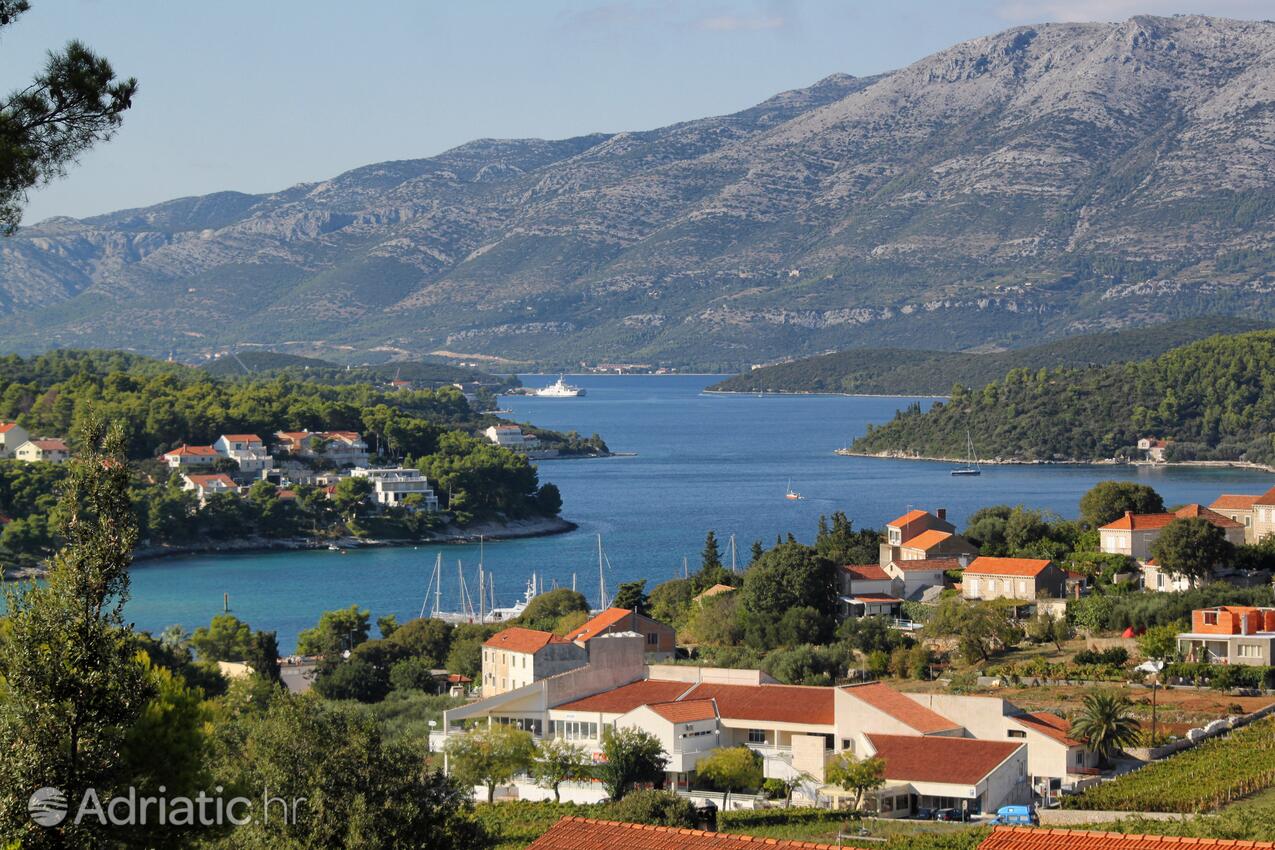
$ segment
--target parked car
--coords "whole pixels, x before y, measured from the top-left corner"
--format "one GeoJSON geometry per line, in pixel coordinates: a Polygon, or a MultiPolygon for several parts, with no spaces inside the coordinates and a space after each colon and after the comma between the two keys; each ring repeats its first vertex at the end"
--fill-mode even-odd
{"type": "Polygon", "coordinates": [[[935,811],[933,820],[947,822],[958,822],[964,820],[962,813],[958,810],[954,808],[946,808],[935,811]]]}
{"type": "Polygon", "coordinates": [[[918,807],[912,817],[914,819],[930,821],[934,819],[934,810],[930,808],[924,808],[918,807]]]}
{"type": "Polygon", "coordinates": [[[1039,817],[1034,806],[1024,805],[1001,806],[997,811],[996,816],[988,823],[992,825],[1039,825],[1039,817]]]}

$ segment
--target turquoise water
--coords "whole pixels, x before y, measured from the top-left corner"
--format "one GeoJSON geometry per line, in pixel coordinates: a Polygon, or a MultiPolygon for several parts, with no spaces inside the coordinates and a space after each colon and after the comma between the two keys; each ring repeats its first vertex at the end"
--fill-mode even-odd
{"type": "MultiPolygon", "coordinates": [[[[562,488],[565,516],[581,526],[572,534],[486,544],[485,565],[494,573],[497,603],[505,606],[517,600],[533,570],[544,576],[546,586],[572,584],[596,601],[598,585],[596,535],[601,533],[610,565],[607,581],[611,592],[620,581],[646,577],[649,586],[681,574],[684,555],[695,570],[706,529],[714,529],[723,541],[735,534],[742,563],[753,539],[769,543],[790,531],[809,542],[819,515],[842,509],[860,526],[876,527],[912,507],[945,508],[958,524],[981,505],[1018,502],[1074,517],[1081,494],[1096,481],[1111,478],[1135,479],[1156,487],[1168,503],[1209,502],[1220,492],[1262,492],[1272,484],[1270,475],[1244,470],[1010,466],[986,468],[980,478],[952,478],[949,464],[841,457],[831,454],[873,422],[884,422],[912,399],[817,396],[716,396],[700,392],[717,379],[707,376],[584,376],[570,379],[589,391],[582,399],[509,398],[503,401],[516,419],[559,430],[601,434],[614,451],[637,452],[635,457],[544,461],[540,476],[562,488]],[[807,498],[797,503],[783,499],[789,480],[807,498]]],[[[157,630],[176,622],[192,629],[220,611],[227,592],[233,612],[257,628],[277,630],[283,651],[291,651],[298,631],[313,624],[322,610],[358,604],[377,616],[392,613],[403,619],[418,616],[437,552],[445,556],[443,607],[457,608],[456,561],[461,560],[472,583],[478,558],[477,544],[354,551],[344,555],[324,551],[190,557],[138,564],[133,571],[133,597],[126,611],[139,628],[157,630]]],[[[524,376],[527,385],[549,384],[554,377],[524,376]]]]}

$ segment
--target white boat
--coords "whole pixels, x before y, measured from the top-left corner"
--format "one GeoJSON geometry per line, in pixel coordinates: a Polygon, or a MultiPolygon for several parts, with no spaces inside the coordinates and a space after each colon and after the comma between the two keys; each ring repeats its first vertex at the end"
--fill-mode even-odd
{"type": "Polygon", "coordinates": [[[967,454],[968,460],[966,466],[952,469],[949,473],[954,476],[977,476],[981,475],[981,471],[975,459],[971,435],[967,427],[967,454]]]}
{"type": "Polygon", "coordinates": [[[790,478],[785,496],[787,500],[797,501],[804,498],[801,494],[793,490],[790,478]]]}
{"type": "Polygon", "coordinates": [[[571,385],[566,383],[563,375],[560,375],[557,381],[546,387],[536,389],[532,394],[538,397],[559,398],[581,397],[585,395],[586,391],[582,388],[571,385]]]}

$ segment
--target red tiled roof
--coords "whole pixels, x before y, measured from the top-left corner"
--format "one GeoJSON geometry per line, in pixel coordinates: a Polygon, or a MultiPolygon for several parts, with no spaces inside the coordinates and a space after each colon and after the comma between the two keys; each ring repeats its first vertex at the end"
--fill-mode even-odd
{"type": "Polygon", "coordinates": [[[919,549],[923,551],[928,551],[954,536],[952,533],[936,529],[932,529],[923,532],[909,539],[902,542],[901,547],[906,548],[919,549]]]}
{"type": "Polygon", "coordinates": [[[494,635],[485,642],[484,646],[502,649],[507,651],[523,653],[534,653],[550,643],[561,643],[568,642],[549,632],[519,627],[509,627],[494,635]]]}
{"type": "Polygon", "coordinates": [[[901,528],[912,523],[929,516],[928,512],[917,509],[908,512],[892,521],[886,524],[889,527],[901,528]]]}
{"type": "Polygon", "coordinates": [[[982,556],[975,559],[966,569],[966,574],[983,574],[1001,576],[1015,576],[1032,577],[1037,576],[1049,566],[1052,561],[1045,559],[1034,559],[982,556]]]}
{"type": "Polygon", "coordinates": [[[208,474],[190,475],[186,476],[191,482],[202,489],[205,486],[212,483],[220,483],[234,489],[237,485],[227,474],[221,473],[219,474],[208,474]]]}
{"type": "Polygon", "coordinates": [[[44,451],[55,451],[68,452],[69,448],[63,440],[58,438],[40,438],[28,440],[31,444],[44,451]]]}
{"type": "Polygon", "coordinates": [[[855,593],[851,598],[855,601],[879,603],[884,602],[892,602],[899,603],[904,600],[882,593],[855,593]]]}
{"type": "Polygon", "coordinates": [[[905,572],[910,571],[928,571],[956,569],[962,568],[958,559],[952,558],[924,558],[926,559],[892,560],[892,565],[905,572]]]}
{"type": "Polygon", "coordinates": [[[1069,736],[1071,725],[1069,721],[1055,714],[1048,712],[1039,711],[1017,716],[1013,719],[1068,746],[1081,746],[1082,742],[1069,736]]]}
{"type": "Polygon", "coordinates": [[[765,847],[780,850],[837,850],[833,845],[668,827],[604,821],[575,817],[564,817],[546,832],[528,846],[526,850],[760,850],[765,847]]]}
{"type": "Polygon", "coordinates": [[[834,689],[829,687],[778,685],[745,685],[701,683],[688,696],[694,699],[716,699],[720,718],[832,726],[835,722],[834,689]]]}
{"type": "Polygon", "coordinates": [[[1222,494],[1209,507],[1215,510],[1251,510],[1256,502],[1263,497],[1256,495],[1229,494],[1222,494]]]}
{"type": "Polygon", "coordinates": [[[663,680],[641,680],[604,692],[553,707],[555,710],[582,711],[622,714],[642,705],[675,701],[694,687],[694,683],[663,680]]]}
{"type": "Polygon", "coordinates": [[[1019,826],[999,826],[979,844],[978,850],[1189,850],[1275,850],[1275,843],[1241,840],[1131,834],[1058,829],[1047,829],[1019,826]]]}
{"type": "Polygon", "coordinates": [[[892,717],[924,735],[956,729],[960,726],[900,692],[883,683],[866,684],[844,687],[843,691],[853,697],[892,717]]]}
{"type": "Polygon", "coordinates": [[[1189,504],[1172,513],[1138,514],[1127,513],[1120,518],[1101,527],[1104,530],[1155,530],[1165,527],[1176,519],[1202,518],[1214,525],[1223,528],[1240,528],[1240,524],[1230,518],[1197,504],[1189,504]]]}
{"type": "Polygon", "coordinates": [[[1267,505],[1275,505],[1275,488],[1272,488],[1257,498],[1254,504],[1267,505]]]}
{"type": "Polygon", "coordinates": [[[841,568],[854,580],[873,581],[887,581],[891,578],[880,565],[872,564],[865,564],[863,565],[845,565],[841,568]]]}
{"type": "Polygon", "coordinates": [[[1193,503],[1184,506],[1174,513],[1177,518],[1201,518],[1220,528],[1242,528],[1241,524],[1232,519],[1203,506],[1193,503]]]}
{"type": "Polygon", "coordinates": [[[210,457],[216,457],[220,455],[215,448],[211,446],[198,446],[182,445],[177,448],[164,453],[163,457],[210,457]]]}
{"type": "Polygon", "coordinates": [[[572,641],[581,641],[586,642],[590,639],[597,636],[616,624],[632,613],[631,609],[615,608],[609,608],[589,620],[576,630],[568,635],[566,639],[572,641]]]}
{"type": "Polygon", "coordinates": [[[17,422],[0,422],[0,434],[6,433],[11,430],[17,427],[17,422]]]}
{"type": "Polygon", "coordinates": [[[233,442],[263,442],[261,438],[254,434],[222,434],[221,439],[233,442]]]}
{"type": "Polygon", "coordinates": [[[1023,745],[1014,743],[942,736],[915,736],[868,734],[867,737],[877,756],[885,760],[885,778],[889,780],[974,785],[981,781],[1023,745]]]}
{"type": "Polygon", "coordinates": [[[682,723],[717,718],[717,707],[712,699],[692,699],[690,700],[652,704],[648,707],[660,716],[674,723],[682,723]]]}

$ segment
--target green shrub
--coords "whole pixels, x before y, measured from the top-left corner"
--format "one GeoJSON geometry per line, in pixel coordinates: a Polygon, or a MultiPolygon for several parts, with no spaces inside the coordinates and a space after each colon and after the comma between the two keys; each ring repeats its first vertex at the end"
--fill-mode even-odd
{"type": "Polygon", "coordinates": [[[690,801],[671,792],[653,789],[640,789],[630,793],[620,800],[607,805],[606,817],[624,822],[676,827],[691,828],[696,826],[695,808],[690,801]]]}

